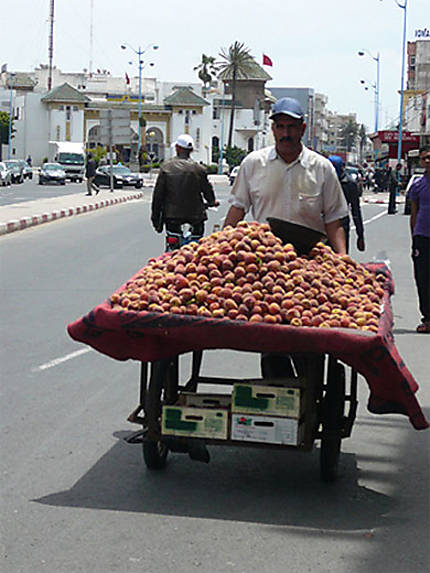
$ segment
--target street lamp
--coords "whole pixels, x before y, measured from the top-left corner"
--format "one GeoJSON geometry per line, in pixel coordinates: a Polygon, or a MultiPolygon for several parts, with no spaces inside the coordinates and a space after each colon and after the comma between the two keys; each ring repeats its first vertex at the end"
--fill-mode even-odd
{"type": "MultiPolygon", "coordinates": [[[[138,158],[140,157],[141,139],[141,111],[142,89],[142,72],[144,61],[142,60],[142,56],[150,46],[154,50],[158,50],[158,45],[150,44],[143,49],[139,46],[137,50],[128,44],[121,45],[121,49],[125,50],[128,48],[132,50],[138,57],[138,96],[138,145],[137,154],[138,158]]],[[[152,66],[155,64],[151,63],[149,64],[152,66]]]]}
{"type": "Polygon", "coordinates": [[[226,88],[225,82],[223,82],[222,105],[221,129],[220,145],[219,152],[220,150],[219,159],[219,163],[218,172],[219,174],[223,174],[223,155],[224,135],[225,113],[225,86],[226,88]]]}
{"type": "MultiPolygon", "coordinates": [[[[367,54],[376,62],[377,66],[376,83],[374,84],[375,96],[375,132],[379,131],[378,130],[379,120],[379,106],[380,84],[380,56],[379,51],[375,57],[369,51],[365,50],[358,51],[358,56],[363,56],[367,54]]],[[[362,80],[361,83],[365,83],[362,80]]]]}
{"type": "Polygon", "coordinates": [[[398,164],[401,163],[402,155],[402,139],[403,117],[404,84],[405,55],[406,33],[407,7],[408,0],[404,0],[403,4],[396,0],[395,0],[397,5],[404,11],[403,24],[402,52],[401,78],[400,93],[400,113],[398,133],[398,147],[397,160],[398,164]]]}
{"type": "Polygon", "coordinates": [[[12,106],[13,98],[13,85],[12,78],[15,78],[16,74],[12,72],[9,76],[10,89],[9,110],[8,134],[8,158],[10,161],[11,157],[11,146],[12,126],[12,120],[13,104],[12,106]]]}

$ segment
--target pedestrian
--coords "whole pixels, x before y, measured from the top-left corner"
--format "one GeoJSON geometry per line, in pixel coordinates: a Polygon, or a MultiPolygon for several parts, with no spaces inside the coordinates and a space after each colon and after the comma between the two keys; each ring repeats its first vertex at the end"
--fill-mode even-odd
{"type": "Polygon", "coordinates": [[[186,223],[191,224],[191,236],[196,240],[203,236],[205,222],[207,218],[205,202],[209,206],[218,206],[220,202],[216,200],[214,190],[207,177],[206,169],[198,163],[192,160],[190,156],[194,148],[193,138],[187,134],[182,134],[176,140],[175,144],[176,156],[162,164],[155,185],[152,198],[151,215],[151,221],[156,232],[161,233],[165,224],[167,232],[180,234],[182,225],[186,223]]]}
{"type": "Polygon", "coordinates": [[[399,185],[397,176],[397,172],[395,173],[389,165],[386,170],[386,186],[389,192],[388,213],[389,215],[397,213],[396,202],[397,192],[399,185]]]}
{"type": "Polygon", "coordinates": [[[226,217],[224,226],[230,225],[235,226],[249,210],[256,221],[265,222],[268,217],[275,217],[319,231],[326,235],[335,252],[346,254],[345,235],[341,221],[348,213],[347,204],[334,168],[328,159],[304,146],[301,140],[306,128],[303,110],[297,100],[286,97],[279,100],[274,104],[271,118],[275,145],[251,152],[242,162],[231,192],[230,201],[231,205],[226,217]]]}
{"type": "MultiPolygon", "coordinates": [[[[354,223],[357,237],[356,246],[359,251],[365,251],[364,229],[360,203],[360,192],[357,184],[345,170],[343,161],[341,157],[336,155],[332,155],[328,157],[335,169],[337,174],[354,223]]],[[[348,213],[342,220],[342,225],[345,232],[346,248],[347,252],[349,251],[350,217],[348,213]]]]}
{"type": "Polygon", "coordinates": [[[419,152],[420,165],[424,168],[425,172],[422,177],[418,179],[412,184],[408,193],[411,201],[410,226],[412,238],[412,256],[414,271],[414,276],[418,295],[419,307],[422,317],[421,322],[415,330],[419,333],[430,333],[430,144],[421,148],[419,152]]]}
{"type": "MultiPolygon", "coordinates": [[[[342,219],[348,215],[348,207],[333,165],[328,159],[304,146],[301,140],[306,128],[303,109],[297,100],[288,97],[277,100],[273,106],[271,118],[275,145],[251,152],[243,160],[231,191],[230,201],[231,205],[223,226],[234,226],[250,211],[253,218],[260,222],[265,222],[268,217],[274,217],[310,228],[325,234],[334,250],[341,254],[346,254],[345,232],[342,226],[342,219]]],[[[292,356],[281,354],[266,353],[261,356],[261,370],[264,378],[289,377],[304,374],[306,366],[303,359],[297,355],[292,356]]]]}
{"type": "Polygon", "coordinates": [[[94,190],[96,195],[99,193],[100,189],[94,182],[96,173],[96,163],[93,157],[92,153],[88,153],[87,158],[85,174],[87,182],[87,191],[86,195],[92,196],[92,190],[94,190]]]}
{"type": "Polygon", "coordinates": [[[26,160],[26,161],[29,167],[30,166],[31,168],[32,164],[32,160],[31,155],[28,155],[27,159],[26,160]]]}
{"type": "Polygon", "coordinates": [[[375,185],[374,192],[376,193],[384,191],[384,181],[385,177],[384,176],[384,171],[380,168],[382,167],[378,167],[375,169],[374,178],[375,185]]]}

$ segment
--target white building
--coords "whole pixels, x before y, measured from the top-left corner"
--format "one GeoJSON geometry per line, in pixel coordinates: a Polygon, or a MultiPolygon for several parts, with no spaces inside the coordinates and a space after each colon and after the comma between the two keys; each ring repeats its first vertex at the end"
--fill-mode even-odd
{"type": "MultiPolygon", "coordinates": [[[[49,154],[49,141],[64,141],[83,142],[89,149],[100,143],[100,110],[124,108],[130,110],[130,144],[120,148],[126,160],[135,158],[138,145],[139,121],[138,115],[139,103],[141,108],[141,147],[159,160],[169,159],[173,152],[171,146],[180,133],[189,133],[194,139],[196,144],[193,159],[208,164],[213,163],[213,152],[227,144],[231,110],[231,96],[228,78],[214,83],[210,89],[204,89],[201,83],[160,82],[153,78],[143,78],[140,96],[137,79],[114,78],[105,70],[90,76],[84,72],[67,74],[53,68],[53,88],[48,92],[45,88],[48,72],[47,66],[41,66],[29,74],[23,74],[18,82],[18,74],[2,73],[3,86],[12,75],[15,79],[13,94],[14,125],[16,132],[12,141],[12,156],[21,158],[31,155],[36,166],[49,154]]],[[[232,145],[248,151],[268,145],[270,139],[270,131],[267,118],[271,99],[264,87],[270,77],[256,62],[251,77],[238,78],[234,127],[232,145]]]]}

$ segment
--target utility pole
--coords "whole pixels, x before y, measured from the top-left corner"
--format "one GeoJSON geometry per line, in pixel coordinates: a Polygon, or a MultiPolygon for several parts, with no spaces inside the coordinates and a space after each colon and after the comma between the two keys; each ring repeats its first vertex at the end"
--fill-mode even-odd
{"type": "Polygon", "coordinates": [[[93,57],[93,22],[94,4],[94,0],[91,0],[90,13],[90,52],[89,71],[89,75],[90,79],[92,77],[93,57]]]}
{"type": "Polygon", "coordinates": [[[49,57],[48,80],[48,90],[51,90],[52,86],[52,81],[53,59],[53,42],[54,20],[54,0],[50,0],[50,31],[49,38],[48,53],[49,57]]]}

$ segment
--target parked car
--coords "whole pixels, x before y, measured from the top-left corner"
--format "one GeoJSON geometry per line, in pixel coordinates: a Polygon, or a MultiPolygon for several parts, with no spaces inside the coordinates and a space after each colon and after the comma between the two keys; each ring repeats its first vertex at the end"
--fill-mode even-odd
{"type": "Polygon", "coordinates": [[[239,166],[235,166],[231,171],[229,175],[229,179],[230,185],[233,185],[236,177],[239,171],[239,166]]]}
{"type": "Polygon", "coordinates": [[[20,163],[19,160],[6,160],[4,162],[7,168],[11,171],[12,183],[22,183],[24,180],[24,174],[23,167],[20,163]]]}
{"type": "MultiPolygon", "coordinates": [[[[114,188],[121,188],[127,186],[135,187],[137,189],[142,187],[143,183],[142,179],[139,173],[132,172],[128,167],[121,165],[114,165],[112,168],[114,180],[114,188]]],[[[95,184],[99,186],[106,186],[110,187],[110,165],[106,165],[98,168],[96,172],[95,180],[95,184]]]]}
{"type": "Polygon", "coordinates": [[[4,162],[0,162],[0,184],[3,186],[11,185],[12,179],[12,174],[4,162]]]}
{"type": "Polygon", "coordinates": [[[22,167],[23,169],[23,173],[24,179],[32,179],[33,175],[33,173],[32,169],[28,164],[26,161],[21,159],[22,160],[17,160],[22,167]]]}
{"type": "Polygon", "coordinates": [[[39,184],[42,185],[46,183],[57,183],[65,186],[66,180],[66,172],[60,164],[56,163],[44,163],[41,167],[39,173],[39,184]]]}

